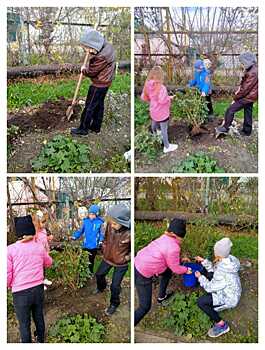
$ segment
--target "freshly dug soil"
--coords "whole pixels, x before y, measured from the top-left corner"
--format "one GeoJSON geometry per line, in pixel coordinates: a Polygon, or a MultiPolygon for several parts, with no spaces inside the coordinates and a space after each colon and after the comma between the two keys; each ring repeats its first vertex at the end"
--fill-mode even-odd
{"type": "Polygon", "coordinates": [[[26,133],[31,132],[35,130],[40,130],[59,129],[64,128],[71,125],[71,121],[76,119],[79,115],[81,111],[81,106],[77,104],[74,108],[74,113],[69,121],[67,120],[66,113],[67,108],[71,105],[71,100],[67,100],[61,97],[58,101],[48,101],[43,104],[40,109],[33,110],[30,114],[26,111],[21,111],[17,113],[8,115],[8,119],[7,126],[9,127],[12,125],[18,126],[21,133],[26,133]]]}

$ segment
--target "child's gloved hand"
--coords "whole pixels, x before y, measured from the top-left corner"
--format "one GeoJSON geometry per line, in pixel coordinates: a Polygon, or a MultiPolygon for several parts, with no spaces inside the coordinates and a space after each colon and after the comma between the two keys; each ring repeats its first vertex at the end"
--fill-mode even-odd
{"type": "Polygon", "coordinates": [[[202,263],[204,260],[204,258],[199,256],[196,256],[195,259],[198,263],[202,263]]]}
{"type": "Polygon", "coordinates": [[[195,272],[195,277],[198,278],[201,276],[201,273],[198,271],[195,272]]]}
{"type": "Polygon", "coordinates": [[[189,267],[188,266],[186,274],[192,274],[192,269],[189,267]]]}

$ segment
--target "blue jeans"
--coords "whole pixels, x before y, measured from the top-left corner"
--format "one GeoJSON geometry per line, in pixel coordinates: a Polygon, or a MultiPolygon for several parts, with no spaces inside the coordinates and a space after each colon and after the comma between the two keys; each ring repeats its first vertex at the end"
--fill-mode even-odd
{"type": "Polygon", "coordinates": [[[32,343],[31,332],[31,315],[35,324],[37,337],[37,341],[40,343],[44,343],[45,331],[45,325],[43,312],[44,292],[44,285],[43,284],[27,289],[13,293],[13,298],[14,306],[17,318],[19,322],[20,335],[22,343],[32,343]]]}

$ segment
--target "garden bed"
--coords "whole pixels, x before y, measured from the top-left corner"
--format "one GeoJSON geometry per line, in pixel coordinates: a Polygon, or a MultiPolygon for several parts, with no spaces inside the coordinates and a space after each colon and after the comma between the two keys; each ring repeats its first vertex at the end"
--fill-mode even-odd
{"type": "MultiPolygon", "coordinates": [[[[10,91],[8,101],[9,106],[8,121],[8,131],[15,127],[16,137],[8,138],[8,172],[32,172],[32,161],[37,158],[44,146],[56,136],[61,135],[66,138],[70,137],[70,128],[79,126],[81,111],[85,102],[85,97],[88,87],[88,83],[84,81],[81,88],[79,103],[75,108],[75,113],[69,122],[65,116],[67,108],[71,103],[76,82],[76,78],[50,81],[46,76],[44,83],[37,79],[36,84],[39,90],[35,88],[33,82],[22,81],[9,86],[10,91]],[[30,94],[27,89],[33,89],[30,94]]],[[[129,166],[122,155],[130,148],[130,96],[125,87],[128,85],[128,75],[119,76],[107,95],[106,100],[105,116],[100,134],[91,133],[87,136],[74,138],[77,142],[88,146],[90,162],[86,169],[79,169],[83,172],[129,172],[129,166]]],[[[48,172],[53,172],[50,168],[48,172]]],[[[77,172],[73,170],[67,172],[77,172]]]]}
{"type": "Polygon", "coordinates": [[[145,154],[137,152],[135,161],[137,172],[164,173],[173,172],[178,173],[177,169],[188,156],[201,152],[217,162],[218,167],[223,168],[226,173],[256,173],[258,169],[258,149],[257,151],[258,136],[257,121],[255,125],[252,135],[248,137],[240,136],[229,136],[215,139],[215,128],[223,122],[221,118],[216,117],[213,121],[207,122],[205,125],[206,132],[191,138],[190,133],[190,129],[188,125],[182,121],[170,121],[168,133],[170,142],[178,144],[178,150],[165,155],[162,152],[162,144],[155,160],[150,160],[145,154]]]}
{"type": "MultiPolygon", "coordinates": [[[[194,226],[188,226],[187,233],[182,245],[182,256],[187,256],[191,258],[196,255],[208,257],[212,251],[214,242],[224,236],[230,237],[233,243],[232,253],[240,259],[241,265],[240,275],[242,286],[242,296],[239,305],[234,309],[225,311],[221,313],[225,319],[229,322],[231,330],[229,333],[215,340],[207,337],[207,332],[209,327],[208,318],[201,318],[204,316],[196,304],[197,296],[192,303],[192,314],[189,316],[191,325],[195,329],[184,330],[185,321],[183,325],[175,323],[178,318],[173,315],[175,311],[179,316],[179,300],[174,305],[174,298],[168,302],[166,306],[159,305],[156,300],[157,299],[159,283],[158,278],[154,282],[153,305],[151,310],[135,329],[135,341],[140,343],[151,342],[161,343],[178,342],[224,342],[249,343],[258,341],[258,236],[255,230],[246,229],[242,231],[238,231],[233,228],[203,224],[199,222],[194,226]]],[[[164,232],[165,223],[157,222],[151,224],[146,222],[136,222],[135,247],[136,252],[164,232]]],[[[169,291],[174,291],[175,298],[192,298],[194,292],[200,294],[204,292],[200,287],[194,288],[188,288],[183,286],[181,276],[173,275],[168,288],[169,291]]],[[[186,309],[181,311],[184,313],[191,311],[186,309]]],[[[136,295],[135,306],[137,306],[138,300],[136,295]]],[[[183,316],[179,322],[186,317],[183,316]]]]}
{"type": "MultiPolygon", "coordinates": [[[[88,314],[96,319],[98,323],[104,325],[105,331],[103,342],[124,343],[130,342],[130,318],[129,303],[128,301],[130,297],[130,282],[129,278],[125,278],[122,285],[121,304],[116,313],[110,318],[106,316],[104,312],[109,303],[109,290],[103,293],[95,296],[93,294],[96,284],[95,278],[89,280],[86,286],[78,290],[74,293],[60,286],[53,286],[49,287],[45,294],[44,314],[47,332],[53,327],[56,322],[66,315],[88,314]]],[[[9,315],[8,322],[8,343],[15,343],[20,342],[19,335],[18,326],[14,313],[11,318],[9,315]]],[[[51,342],[48,336],[47,342],[51,342]]],[[[32,325],[32,331],[34,331],[34,327],[32,325]]],[[[108,279],[108,284],[110,284],[110,280],[108,279]]],[[[52,282],[56,285],[56,281],[52,282]]]]}

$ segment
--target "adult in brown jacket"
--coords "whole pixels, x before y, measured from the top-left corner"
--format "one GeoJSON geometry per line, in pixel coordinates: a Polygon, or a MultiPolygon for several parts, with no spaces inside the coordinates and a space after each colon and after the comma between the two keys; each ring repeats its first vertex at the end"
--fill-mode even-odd
{"type": "Polygon", "coordinates": [[[130,260],[131,243],[130,226],[130,209],[123,205],[114,205],[109,210],[107,214],[109,218],[105,231],[105,235],[102,247],[103,253],[103,259],[96,273],[97,288],[96,293],[101,293],[107,288],[106,276],[112,268],[114,269],[112,277],[111,289],[110,305],[105,311],[108,316],[112,315],[120,304],[121,283],[128,269],[128,264],[130,260]]]}
{"type": "Polygon", "coordinates": [[[105,40],[103,36],[97,31],[93,29],[87,29],[82,36],[80,42],[84,49],[90,53],[90,58],[88,64],[81,67],[81,70],[84,75],[90,78],[92,83],[89,88],[84,109],[81,115],[80,125],[79,128],[73,128],[70,132],[74,135],[87,135],[91,131],[97,133],[101,132],[100,131],[104,115],[104,100],[108,90],[115,76],[115,55],[113,46],[105,40]]]}
{"type": "Polygon", "coordinates": [[[258,70],[256,56],[250,52],[245,52],[239,56],[239,60],[244,68],[244,74],[241,81],[240,85],[238,89],[235,93],[234,98],[231,104],[227,110],[225,114],[224,120],[224,124],[216,129],[217,132],[226,134],[233,121],[235,113],[243,109],[244,111],[244,120],[243,125],[242,134],[249,136],[252,131],[252,116],[253,104],[258,98],[258,70]]]}

